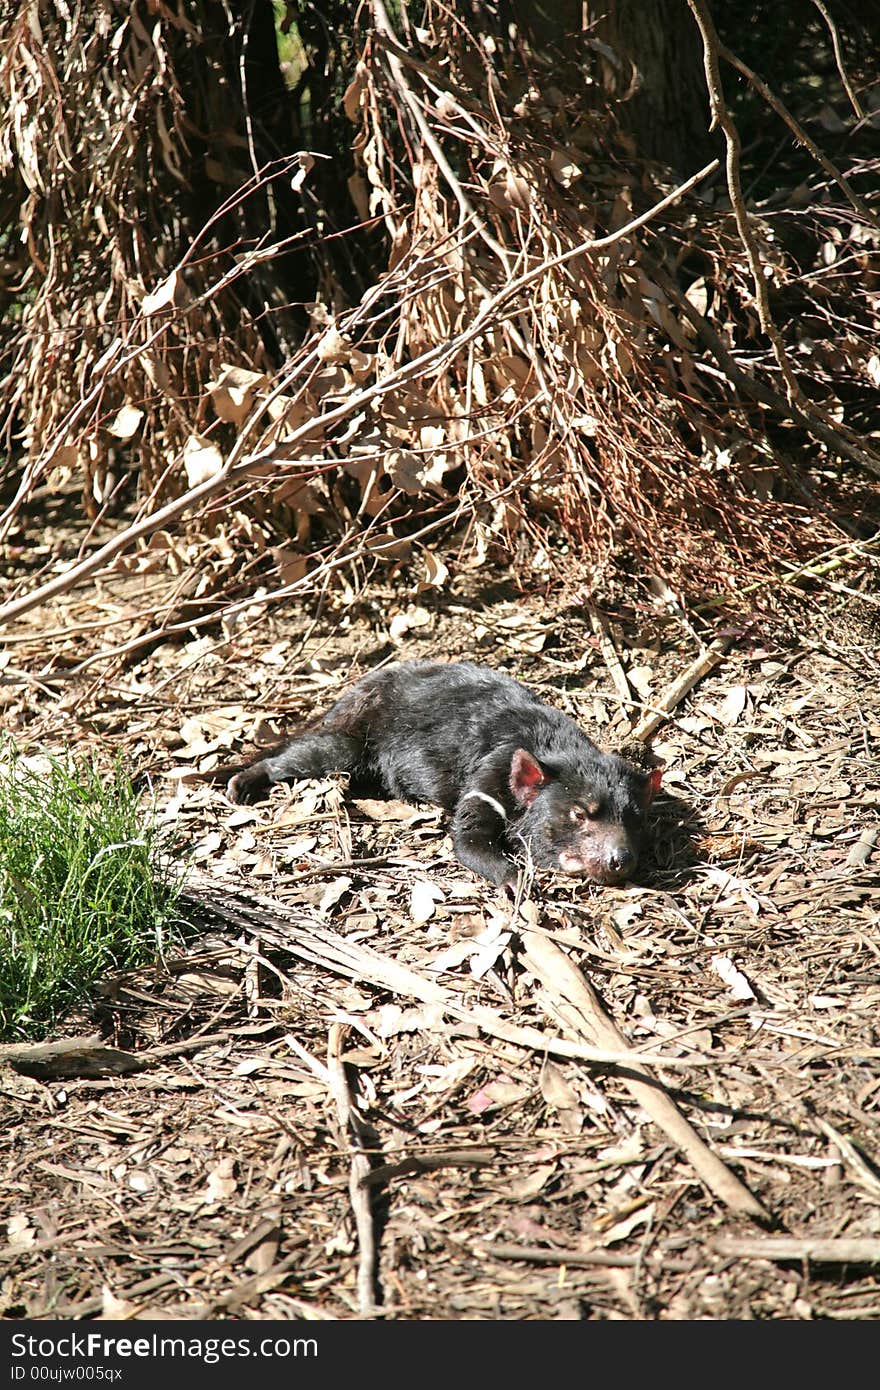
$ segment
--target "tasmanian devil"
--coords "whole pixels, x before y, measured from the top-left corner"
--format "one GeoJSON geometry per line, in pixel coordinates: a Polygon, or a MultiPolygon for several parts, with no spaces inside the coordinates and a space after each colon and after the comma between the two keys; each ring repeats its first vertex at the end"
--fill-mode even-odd
{"type": "Polygon", "coordinates": [[[518,859],[612,885],[630,876],[636,867],[644,814],[659,783],[659,769],[645,773],[618,756],[601,752],[572,720],[503,673],[470,663],[409,662],[393,665],[365,676],[320,717],[276,751],[234,771],[227,792],[234,802],[252,802],[264,796],[272,783],[319,776],[335,770],[349,772],[355,782],[377,784],[388,796],[438,804],[452,813],[452,836],[458,860],[499,886],[515,881],[518,859]]]}

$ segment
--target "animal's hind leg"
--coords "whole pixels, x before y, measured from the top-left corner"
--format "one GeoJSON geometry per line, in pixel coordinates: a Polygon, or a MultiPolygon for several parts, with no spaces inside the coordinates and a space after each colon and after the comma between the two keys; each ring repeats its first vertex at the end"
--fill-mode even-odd
{"type": "Polygon", "coordinates": [[[263,799],[272,783],[320,776],[332,771],[352,771],[363,753],[363,740],[340,732],[324,732],[319,730],[302,734],[295,738],[277,753],[261,759],[237,772],[228,783],[227,792],[233,803],[248,803],[263,799]]]}

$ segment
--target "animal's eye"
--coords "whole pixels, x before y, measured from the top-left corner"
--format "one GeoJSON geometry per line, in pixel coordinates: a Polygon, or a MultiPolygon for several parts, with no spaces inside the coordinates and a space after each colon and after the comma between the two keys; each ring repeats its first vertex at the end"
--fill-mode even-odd
{"type": "Polygon", "coordinates": [[[588,816],[587,808],[575,802],[570,811],[570,818],[573,823],[580,824],[584,822],[588,816]]]}

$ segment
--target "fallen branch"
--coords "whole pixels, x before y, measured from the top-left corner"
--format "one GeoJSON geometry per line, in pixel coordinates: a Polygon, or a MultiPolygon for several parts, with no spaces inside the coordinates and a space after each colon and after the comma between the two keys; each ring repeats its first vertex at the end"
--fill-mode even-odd
{"type": "Polygon", "coordinates": [[[608,618],[590,603],[587,610],[593,630],[598,640],[601,653],[622,707],[626,711],[632,704],[632,692],[611,634],[608,618]]]}
{"type": "Polygon", "coordinates": [[[350,1162],[349,1193],[358,1239],[357,1295],[359,1312],[362,1317],[372,1317],[377,1311],[375,1294],[376,1276],[376,1244],[369,1185],[370,1161],[364,1150],[362,1124],[356,1109],[352,1106],[347,1075],[342,1056],[343,1043],[348,1030],[346,1025],[335,1023],[329,1028],[327,1062],[341,1135],[347,1136],[351,1149],[350,1162]]]}
{"type": "MultiPolygon", "coordinates": [[[[418,1000],[440,1005],[445,1013],[468,1026],[541,1055],[551,1054],[619,1066],[625,1084],[644,1109],[684,1154],[709,1189],[734,1210],[759,1218],[765,1215],[760,1204],[701,1139],[647,1067],[667,1064],[664,1059],[637,1053],[604,1012],[597,998],[566,954],[546,936],[533,930],[523,930],[526,964],[560,999],[560,1012],[565,1013],[567,1003],[574,1006],[567,1018],[578,1040],[548,1035],[542,1030],[509,1023],[487,1008],[465,1008],[451,991],[369,948],[352,942],[323,927],[304,926],[273,900],[227,888],[207,879],[200,886],[191,885],[182,896],[248,930],[259,929],[261,939],[319,966],[418,1000]]],[[[690,1059],[674,1059],[672,1064],[690,1065],[690,1059]]]]}
{"type": "Polygon", "coordinates": [[[880,1264],[880,1238],[873,1237],[851,1238],[800,1238],[785,1236],[768,1236],[749,1238],[719,1238],[712,1242],[712,1249],[721,1255],[737,1258],[837,1264],[880,1264]]]}
{"type": "Polygon", "coordinates": [[[646,740],[677,706],[687,693],[720,661],[732,642],[732,634],[716,638],[667,689],[655,704],[651,712],[642,718],[632,732],[632,739],[646,740]]]}
{"type": "MultiPolygon", "coordinates": [[[[627,1088],[651,1118],[682,1152],[709,1190],[732,1210],[760,1220],[768,1215],[756,1198],[699,1136],[647,1068],[632,1053],[622,1078],[627,1088]]],[[[554,1008],[579,1035],[608,1048],[627,1049],[627,1040],[606,1013],[596,993],[565,952],[544,934],[530,929],[521,931],[524,963],[541,981],[553,1000],[554,1008]]]]}
{"type": "Polygon", "coordinates": [[[128,1075],[144,1071],[151,1065],[149,1058],[105,1045],[99,1034],[39,1044],[13,1044],[0,1047],[0,1065],[6,1064],[20,1074],[44,1081],[85,1077],[90,1079],[128,1075]]]}
{"type": "Polygon", "coordinates": [[[577,1267],[635,1268],[640,1262],[640,1256],[600,1249],[584,1251],[527,1246],[508,1245],[496,1242],[479,1244],[476,1252],[481,1259],[516,1260],[530,1263],[577,1267]]]}

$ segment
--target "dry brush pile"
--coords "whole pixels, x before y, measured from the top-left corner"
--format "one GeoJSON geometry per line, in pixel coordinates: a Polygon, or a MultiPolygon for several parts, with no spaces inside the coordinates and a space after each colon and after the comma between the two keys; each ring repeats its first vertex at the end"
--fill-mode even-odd
{"type": "MultiPolygon", "coordinates": [[[[530,583],[560,575],[595,592],[616,568],[695,594],[734,595],[836,547],[861,557],[871,549],[879,465],[871,403],[880,377],[876,216],[861,193],[877,165],[855,155],[844,173],[751,70],[720,43],[702,0],[692,0],[706,59],[707,104],[724,136],[722,158],[684,178],[634,155],[602,79],[608,49],[585,32],[565,55],[474,30],[440,5],[396,34],[380,0],[375,0],[355,37],[342,104],[352,135],[348,191],[359,225],[328,236],[310,189],[322,161],[291,149],[262,164],[248,85],[204,81],[237,32],[196,26],[185,3],[145,22],[140,7],[109,8],[98,24],[52,3],[31,6],[6,23],[0,77],[8,111],[0,133],[4,224],[23,233],[8,265],[3,429],[10,448],[0,532],[13,558],[22,558],[53,492],[81,487],[92,528],[76,553],[29,565],[6,619],[100,576],[122,594],[130,571],[165,581],[148,618],[121,619],[108,652],[235,612],[260,581],[268,598],[332,590],[340,571],[355,588],[382,561],[415,565],[427,585],[446,577],[431,539],[454,528],[473,558],[499,549],[530,583]],[[795,196],[746,205],[738,129],[723,95],[719,58],[754,86],[784,135],[808,148],[812,172],[795,196]],[[291,257],[327,258],[359,240],[385,261],[356,296],[324,279],[298,336],[289,299],[291,257]],[[314,213],[297,229],[283,217],[282,190],[314,213]]],[[[842,124],[862,132],[876,120],[855,75],[843,70],[842,124]]]]}

